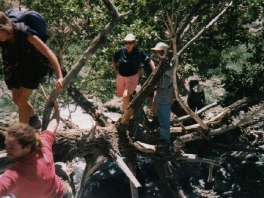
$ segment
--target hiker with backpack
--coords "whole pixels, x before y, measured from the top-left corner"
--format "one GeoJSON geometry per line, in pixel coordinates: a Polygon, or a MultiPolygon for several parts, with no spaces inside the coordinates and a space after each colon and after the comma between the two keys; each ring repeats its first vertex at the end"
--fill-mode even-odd
{"type": "Polygon", "coordinates": [[[63,77],[59,62],[56,56],[49,47],[45,44],[46,38],[41,36],[41,30],[46,28],[45,20],[40,17],[37,12],[28,10],[23,8],[16,8],[4,12],[0,12],[0,46],[2,49],[2,57],[4,68],[5,82],[9,90],[12,90],[12,99],[18,108],[19,118],[19,122],[28,124],[37,130],[41,127],[41,123],[33,107],[28,101],[33,90],[37,89],[45,76],[50,72],[52,68],[56,72],[57,80],[55,83],[55,87],[58,92],[63,91],[63,77]],[[25,12],[30,11],[28,14],[25,12]],[[18,17],[12,17],[18,15],[18,17]],[[23,20],[21,19],[23,15],[23,20]]]}

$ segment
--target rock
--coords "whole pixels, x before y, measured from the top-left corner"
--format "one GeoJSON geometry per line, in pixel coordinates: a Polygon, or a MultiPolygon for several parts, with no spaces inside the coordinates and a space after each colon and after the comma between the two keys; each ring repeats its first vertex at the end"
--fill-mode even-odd
{"type": "Polygon", "coordinates": [[[121,111],[122,107],[122,98],[116,97],[116,95],[113,99],[105,103],[104,102],[104,107],[107,108],[108,111],[119,112],[121,111]]]}

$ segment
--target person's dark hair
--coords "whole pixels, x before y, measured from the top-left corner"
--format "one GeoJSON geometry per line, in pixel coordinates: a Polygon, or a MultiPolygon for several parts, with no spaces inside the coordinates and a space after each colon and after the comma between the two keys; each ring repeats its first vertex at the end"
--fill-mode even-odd
{"type": "Polygon", "coordinates": [[[12,34],[13,32],[13,28],[12,23],[9,19],[4,12],[0,11],[0,29],[5,30],[9,33],[12,34]]]}
{"type": "Polygon", "coordinates": [[[21,146],[24,148],[29,145],[31,146],[31,152],[33,152],[37,150],[40,150],[42,146],[43,145],[40,137],[38,133],[35,132],[35,129],[26,124],[21,123],[17,123],[9,127],[6,132],[7,132],[6,135],[16,138],[21,146]]]}

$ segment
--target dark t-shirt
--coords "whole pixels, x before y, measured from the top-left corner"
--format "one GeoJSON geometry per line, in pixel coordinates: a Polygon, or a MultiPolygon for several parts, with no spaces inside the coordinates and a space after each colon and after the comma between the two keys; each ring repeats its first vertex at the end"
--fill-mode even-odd
{"type": "Polygon", "coordinates": [[[2,57],[4,68],[5,80],[8,87],[10,88],[10,84],[12,76],[18,76],[28,81],[34,81],[38,79],[41,79],[48,74],[48,69],[51,68],[51,64],[47,58],[40,52],[27,40],[28,34],[25,32],[19,30],[15,30],[14,33],[15,41],[14,45],[8,42],[0,42],[0,46],[2,49],[2,57]]]}
{"type": "Polygon", "coordinates": [[[127,77],[130,76],[137,74],[140,68],[140,64],[148,64],[151,59],[148,55],[141,50],[137,48],[134,47],[131,53],[127,53],[127,50],[124,48],[119,49],[114,55],[113,58],[114,62],[118,62],[119,75],[127,77]]]}
{"type": "Polygon", "coordinates": [[[145,63],[143,67],[144,71],[145,71],[146,77],[149,77],[152,72],[152,70],[148,63],[145,63]]]}

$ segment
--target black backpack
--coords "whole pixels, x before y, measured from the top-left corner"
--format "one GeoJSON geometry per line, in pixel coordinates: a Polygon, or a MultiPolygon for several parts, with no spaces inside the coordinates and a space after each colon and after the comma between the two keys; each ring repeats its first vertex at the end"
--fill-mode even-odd
{"type": "Polygon", "coordinates": [[[48,35],[47,36],[46,22],[43,16],[39,13],[33,10],[22,8],[11,8],[13,9],[6,10],[5,13],[9,18],[14,25],[15,23],[16,29],[23,31],[25,31],[31,34],[38,36],[44,43],[47,41],[48,35]]]}

